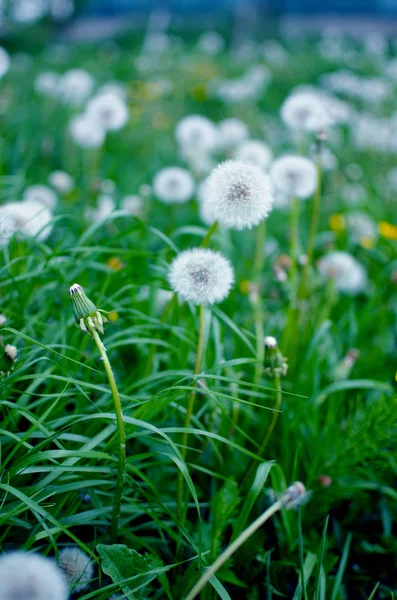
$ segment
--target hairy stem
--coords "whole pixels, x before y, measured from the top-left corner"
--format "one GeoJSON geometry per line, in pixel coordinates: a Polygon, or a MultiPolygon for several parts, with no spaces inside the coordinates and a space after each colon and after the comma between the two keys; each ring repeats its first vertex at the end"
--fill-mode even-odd
{"type": "MultiPolygon", "coordinates": [[[[184,425],[185,430],[182,435],[181,446],[181,452],[182,460],[185,461],[187,452],[188,434],[187,428],[189,428],[194,406],[196,395],[196,389],[190,391],[184,425]]],[[[204,342],[205,324],[205,309],[204,305],[200,305],[199,326],[199,333],[197,351],[195,365],[193,373],[195,375],[199,374],[201,366],[202,360],[204,342]]],[[[177,498],[177,506],[178,518],[181,520],[183,516],[184,479],[181,471],[180,470],[178,475],[177,498]]],[[[193,386],[196,387],[197,382],[193,382],[193,386]]]]}
{"type": "Polygon", "coordinates": [[[272,505],[234,540],[228,547],[207,570],[202,576],[186,597],[185,600],[194,600],[206,584],[211,578],[222,566],[238,549],[258,529],[271,517],[279,510],[283,507],[283,502],[279,500],[272,505]]]}
{"type": "Polygon", "coordinates": [[[118,473],[115,491],[111,527],[111,542],[113,543],[117,540],[118,526],[118,522],[120,511],[120,507],[125,479],[126,455],[126,438],[123,417],[121,402],[116,382],[114,376],[107,354],[106,350],[98,333],[94,326],[87,323],[87,327],[91,334],[101,356],[108,379],[113,399],[118,431],[119,445],[119,454],[118,473]]]}

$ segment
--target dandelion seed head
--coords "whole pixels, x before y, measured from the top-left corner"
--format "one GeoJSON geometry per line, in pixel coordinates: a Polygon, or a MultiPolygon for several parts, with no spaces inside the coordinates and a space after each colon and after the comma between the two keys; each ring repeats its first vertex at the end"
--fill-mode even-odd
{"type": "Polygon", "coordinates": [[[62,75],[59,82],[58,91],[59,96],[64,103],[77,107],[83,105],[87,100],[91,94],[94,86],[94,80],[91,74],[83,69],[77,68],[68,70],[64,75],[62,75]]]}
{"type": "Polygon", "coordinates": [[[267,348],[276,348],[277,346],[277,341],[275,337],[271,336],[266,336],[264,339],[264,343],[267,348]]]}
{"type": "Polygon", "coordinates": [[[153,182],[153,190],[156,197],[164,203],[185,203],[192,197],[195,186],[194,180],[189,171],[180,167],[168,167],[159,171],[156,175],[153,182]]]}
{"type": "Polygon", "coordinates": [[[26,553],[21,551],[17,551],[0,556],[0,600],[68,600],[67,587],[62,573],[51,559],[35,554],[26,553]]]}
{"type": "Polygon", "coordinates": [[[171,287],[181,298],[199,305],[219,303],[227,297],[234,281],[234,274],[233,269],[230,263],[222,254],[209,249],[195,248],[197,249],[187,250],[178,255],[171,265],[169,273],[169,279],[171,287]]]}
{"type": "Polygon", "coordinates": [[[325,128],[331,123],[331,119],[324,105],[318,95],[312,92],[294,92],[283,103],[281,109],[281,118],[288,127],[294,130],[309,131],[318,131],[325,128]]]}
{"type": "Polygon", "coordinates": [[[271,184],[269,178],[258,167],[236,160],[230,160],[222,163],[215,168],[206,180],[203,192],[203,202],[209,204],[213,212],[214,218],[227,228],[234,228],[239,230],[252,227],[267,217],[271,210],[273,201],[271,184]]]}
{"type": "Polygon", "coordinates": [[[4,209],[12,219],[15,232],[27,237],[37,237],[38,240],[43,241],[49,236],[52,230],[52,213],[50,209],[39,202],[32,200],[26,200],[22,202],[12,202],[5,205],[4,209]]]}
{"type": "Polygon", "coordinates": [[[34,82],[34,89],[36,93],[40,96],[52,98],[57,97],[60,80],[60,77],[56,72],[52,71],[44,71],[38,74],[34,82]]]}
{"type": "Polygon", "coordinates": [[[58,193],[63,194],[67,194],[71,192],[74,187],[74,181],[73,177],[66,172],[61,170],[57,170],[52,172],[49,176],[48,180],[50,184],[58,193]]]}
{"type": "Polygon", "coordinates": [[[58,565],[65,575],[68,586],[73,589],[74,592],[79,592],[87,588],[93,577],[94,570],[92,561],[88,555],[77,547],[69,547],[61,550],[59,553],[58,565]]]}
{"type": "Polygon", "coordinates": [[[53,209],[57,202],[57,197],[53,190],[46,186],[37,184],[38,185],[32,185],[25,189],[23,196],[23,201],[33,201],[43,205],[48,208],[53,209]]]}
{"type": "Polygon", "coordinates": [[[334,251],[326,255],[319,260],[317,264],[318,270],[323,277],[328,278],[332,278],[337,289],[342,292],[350,295],[354,295],[364,291],[367,286],[367,274],[364,266],[360,263],[349,253],[341,251],[334,251]]]}
{"type": "Polygon", "coordinates": [[[10,58],[8,53],[4,48],[0,47],[0,78],[1,78],[9,71],[10,67],[10,58]]]}
{"type": "Polygon", "coordinates": [[[136,195],[128,195],[123,197],[121,201],[121,208],[129,213],[130,215],[141,218],[145,215],[146,209],[146,205],[144,201],[140,196],[136,195]]]}
{"type": "Polygon", "coordinates": [[[74,142],[79,146],[83,148],[92,149],[98,148],[103,145],[105,138],[105,131],[101,123],[84,113],[76,116],[69,122],[69,132],[74,142]]]}
{"type": "Polygon", "coordinates": [[[5,353],[10,360],[12,361],[16,360],[17,356],[17,348],[13,345],[7,344],[5,347],[5,353]]]}
{"type": "Polygon", "coordinates": [[[86,112],[87,116],[100,123],[105,131],[117,131],[122,129],[127,124],[129,117],[129,113],[128,108],[123,98],[121,98],[119,94],[107,91],[109,92],[103,92],[91,99],[87,105],[86,112]]]}
{"type": "Polygon", "coordinates": [[[218,132],[216,127],[208,118],[198,115],[191,115],[184,118],[178,122],[175,133],[177,141],[183,150],[194,148],[198,151],[212,151],[217,147],[218,139],[218,132]]]}
{"type": "Polygon", "coordinates": [[[274,161],[270,170],[270,176],[276,189],[283,194],[286,194],[291,197],[295,197],[303,199],[307,198],[313,194],[316,188],[318,176],[316,168],[313,162],[306,158],[295,155],[286,155],[274,161]]]}
{"type": "Polygon", "coordinates": [[[248,140],[241,144],[235,151],[235,158],[239,160],[256,166],[262,170],[267,170],[273,158],[273,154],[268,145],[258,140],[248,140]]]}
{"type": "Polygon", "coordinates": [[[234,148],[249,138],[249,131],[247,125],[239,119],[235,118],[230,118],[222,121],[218,124],[218,128],[219,140],[218,144],[220,149],[229,150],[234,148]]]}
{"type": "Polygon", "coordinates": [[[15,220],[6,205],[0,208],[0,248],[7,246],[16,231],[16,225],[15,220]]]}

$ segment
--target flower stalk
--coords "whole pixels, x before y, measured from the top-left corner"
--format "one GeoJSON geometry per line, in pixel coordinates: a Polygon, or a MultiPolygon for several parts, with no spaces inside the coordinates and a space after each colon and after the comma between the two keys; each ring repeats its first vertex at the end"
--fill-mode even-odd
{"type": "Polygon", "coordinates": [[[111,525],[111,542],[114,543],[117,539],[119,514],[125,479],[126,457],[126,438],[121,401],[116,382],[110,362],[108,358],[106,350],[100,337],[99,333],[104,334],[103,323],[108,321],[96,307],[92,301],[87,297],[83,289],[78,284],[74,284],[70,289],[70,294],[73,306],[73,310],[76,321],[82,331],[91,334],[92,338],[96,345],[101,357],[108,380],[113,400],[118,432],[119,450],[118,472],[115,491],[111,525]]]}

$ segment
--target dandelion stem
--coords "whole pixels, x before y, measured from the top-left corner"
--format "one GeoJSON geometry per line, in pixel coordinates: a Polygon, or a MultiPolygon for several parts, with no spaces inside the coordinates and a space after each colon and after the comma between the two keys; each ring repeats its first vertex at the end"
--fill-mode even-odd
{"type": "Polygon", "coordinates": [[[218,227],[218,221],[215,221],[208,230],[200,245],[201,248],[204,248],[208,246],[212,236],[216,231],[218,227]]]}
{"type": "Polygon", "coordinates": [[[256,249],[254,263],[254,278],[257,288],[255,292],[255,323],[256,345],[256,354],[257,362],[255,366],[254,384],[258,385],[260,381],[263,366],[264,354],[264,315],[262,307],[260,288],[260,280],[264,262],[264,248],[266,233],[266,221],[262,220],[258,226],[256,240],[256,249]]]}
{"type": "Polygon", "coordinates": [[[108,379],[114,403],[114,407],[116,415],[119,441],[119,456],[118,473],[115,491],[111,527],[111,539],[112,543],[116,542],[118,530],[118,522],[125,478],[126,456],[126,440],[122,408],[119,393],[115,379],[107,354],[106,350],[98,333],[93,325],[87,323],[87,327],[91,334],[101,356],[108,379]]]}
{"type": "MultiPolygon", "coordinates": [[[[195,365],[193,374],[198,375],[201,367],[204,343],[205,325],[205,308],[202,304],[199,309],[199,333],[197,351],[195,365]]],[[[185,417],[184,426],[185,431],[182,436],[181,445],[181,452],[182,460],[184,461],[187,453],[188,433],[187,429],[189,428],[194,406],[196,395],[196,388],[190,392],[187,409],[185,417]]],[[[178,477],[177,498],[178,516],[181,521],[183,514],[183,500],[184,480],[182,472],[179,471],[178,477]]],[[[193,386],[196,387],[197,382],[193,382],[193,386]]]]}
{"type": "Polygon", "coordinates": [[[321,161],[319,158],[316,163],[317,169],[317,184],[315,194],[313,200],[312,215],[306,253],[307,255],[307,260],[302,273],[302,278],[299,293],[299,298],[305,297],[307,289],[307,281],[308,273],[312,265],[314,250],[314,243],[317,231],[319,218],[322,186],[322,168],[321,161]]]}
{"type": "Polygon", "coordinates": [[[306,584],[304,578],[304,565],[303,542],[302,527],[301,512],[301,508],[302,507],[298,506],[298,525],[299,547],[300,564],[301,578],[301,588],[303,591],[303,596],[304,600],[308,600],[308,597],[306,588],[306,584]]]}
{"type": "Polygon", "coordinates": [[[290,276],[292,296],[294,298],[297,291],[297,269],[299,249],[299,227],[300,207],[301,203],[298,198],[293,198],[290,217],[290,247],[291,265],[290,276]]]}
{"type": "MultiPolygon", "coordinates": [[[[276,425],[278,418],[280,410],[282,395],[281,380],[279,376],[275,376],[274,380],[276,392],[276,402],[274,408],[273,416],[265,435],[261,445],[259,449],[256,453],[258,457],[262,457],[271,436],[276,425]]],[[[256,459],[253,459],[249,468],[243,480],[243,484],[247,480],[251,473],[255,463],[256,459]]]]}
{"type": "Polygon", "coordinates": [[[234,540],[201,577],[199,580],[186,597],[185,600],[194,600],[206,584],[219,569],[238,549],[258,529],[271,517],[284,506],[284,502],[280,499],[272,505],[234,540]]]}

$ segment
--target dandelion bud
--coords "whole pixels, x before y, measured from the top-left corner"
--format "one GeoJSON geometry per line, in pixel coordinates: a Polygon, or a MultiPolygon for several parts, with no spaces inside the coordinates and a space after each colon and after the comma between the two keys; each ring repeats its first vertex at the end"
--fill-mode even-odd
{"type": "Polygon", "coordinates": [[[306,502],[309,496],[303,483],[299,481],[292,484],[281,496],[280,500],[283,502],[284,506],[287,510],[297,508],[306,502]]]}
{"type": "Polygon", "coordinates": [[[71,287],[69,291],[72,302],[74,316],[82,331],[86,332],[93,327],[102,334],[104,334],[103,323],[108,321],[100,312],[92,301],[88,298],[83,289],[79,284],[75,283],[71,287]]]}
{"type": "Polygon", "coordinates": [[[10,361],[15,361],[17,357],[17,349],[15,346],[8,344],[5,347],[5,353],[7,357],[10,361]]]}
{"type": "Polygon", "coordinates": [[[0,559],[0,596],[1,600],[22,600],[22,598],[40,600],[68,600],[67,587],[62,573],[53,561],[38,554],[32,554],[20,551],[4,555],[0,559]]]}
{"type": "Polygon", "coordinates": [[[59,553],[59,557],[58,564],[65,576],[69,587],[73,589],[74,592],[79,592],[87,588],[93,576],[93,564],[89,556],[78,548],[76,547],[63,548],[59,553]]]}
{"type": "Polygon", "coordinates": [[[264,340],[265,350],[264,373],[268,376],[272,377],[276,377],[285,376],[287,372],[288,366],[286,361],[278,347],[277,340],[271,336],[267,336],[264,340]]]}

